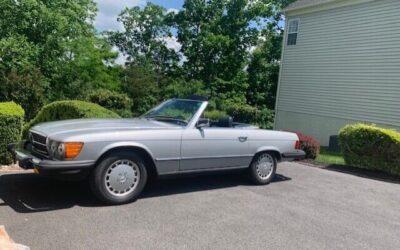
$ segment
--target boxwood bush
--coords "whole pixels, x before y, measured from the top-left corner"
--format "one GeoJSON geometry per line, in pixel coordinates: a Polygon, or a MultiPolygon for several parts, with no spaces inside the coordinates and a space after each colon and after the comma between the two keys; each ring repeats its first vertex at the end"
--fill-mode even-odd
{"type": "Polygon", "coordinates": [[[96,104],[88,102],[72,100],[73,101],[57,101],[44,106],[39,112],[36,117],[29,122],[24,128],[23,133],[23,137],[26,138],[28,132],[31,127],[39,123],[53,121],[70,119],[89,118],[120,118],[120,116],[112,111],[111,111],[96,104]]]}
{"type": "Polygon", "coordinates": [[[23,125],[24,117],[24,111],[22,107],[13,102],[4,102],[0,104],[0,164],[5,165],[12,163],[12,155],[7,152],[7,144],[19,141],[23,125]]]}
{"type": "Polygon", "coordinates": [[[346,164],[362,168],[379,170],[396,175],[400,175],[400,133],[394,130],[390,129],[381,128],[374,125],[358,124],[354,124],[352,125],[348,125],[341,129],[339,135],[339,141],[344,157],[346,164]]]}

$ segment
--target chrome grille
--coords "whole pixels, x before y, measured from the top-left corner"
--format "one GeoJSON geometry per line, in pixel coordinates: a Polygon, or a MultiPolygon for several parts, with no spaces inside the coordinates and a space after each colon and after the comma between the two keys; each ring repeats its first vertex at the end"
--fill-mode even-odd
{"type": "Polygon", "coordinates": [[[49,156],[46,141],[47,143],[47,137],[37,133],[32,132],[31,135],[30,139],[32,143],[32,148],[33,152],[38,154],[41,156],[48,158],[49,156]]]}

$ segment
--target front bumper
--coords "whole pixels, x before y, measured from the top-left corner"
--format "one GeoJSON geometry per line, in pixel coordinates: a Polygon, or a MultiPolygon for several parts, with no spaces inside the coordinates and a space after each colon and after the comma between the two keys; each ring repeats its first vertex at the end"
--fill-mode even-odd
{"type": "Polygon", "coordinates": [[[284,161],[293,160],[300,160],[305,159],[306,154],[305,153],[304,151],[300,150],[296,150],[296,151],[284,153],[282,154],[282,158],[284,161]]]}
{"type": "Polygon", "coordinates": [[[93,167],[95,165],[95,161],[91,160],[79,161],[59,161],[47,159],[41,159],[32,155],[30,152],[24,149],[20,148],[18,144],[8,144],[7,148],[13,155],[15,160],[19,161],[19,166],[25,169],[31,169],[36,168],[40,170],[54,170],[59,171],[72,170],[76,170],[93,167]]]}

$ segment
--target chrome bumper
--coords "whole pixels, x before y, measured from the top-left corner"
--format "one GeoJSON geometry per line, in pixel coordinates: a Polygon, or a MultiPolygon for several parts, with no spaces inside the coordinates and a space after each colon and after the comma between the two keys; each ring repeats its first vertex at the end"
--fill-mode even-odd
{"type": "Polygon", "coordinates": [[[58,170],[62,171],[67,170],[76,170],[80,169],[93,167],[96,162],[92,160],[80,161],[60,161],[45,159],[41,159],[32,155],[29,151],[19,148],[18,144],[9,144],[7,147],[8,151],[12,153],[14,157],[14,159],[18,161],[21,168],[28,169],[38,168],[41,170],[58,170]]]}

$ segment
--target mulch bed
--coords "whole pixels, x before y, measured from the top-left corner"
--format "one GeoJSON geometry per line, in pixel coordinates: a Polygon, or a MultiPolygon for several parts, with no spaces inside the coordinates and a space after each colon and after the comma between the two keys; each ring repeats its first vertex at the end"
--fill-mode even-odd
{"type": "Polygon", "coordinates": [[[325,164],[311,160],[307,159],[309,160],[303,160],[298,162],[302,164],[309,166],[343,173],[350,174],[361,177],[366,178],[382,181],[390,182],[395,183],[400,183],[400,176],[396,176],[380,171],[376,170],[372,170],[360,168],[344,165],[329,164],[325,164]]]}
{"type": "Polygon", "coordinates": [[[23,171],[25,170],[21,168],[17,165],[19,164],[13,164],[9,165],[0,165],[0,172],[12,172],[19,171],[23,171]]]}

